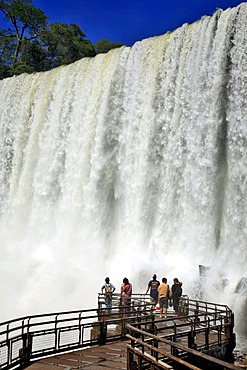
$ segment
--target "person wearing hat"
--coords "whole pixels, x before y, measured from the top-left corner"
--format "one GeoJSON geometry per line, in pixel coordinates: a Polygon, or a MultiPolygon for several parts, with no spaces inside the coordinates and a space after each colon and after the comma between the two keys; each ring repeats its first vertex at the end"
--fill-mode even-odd
{"type": "Polygon", "coordinates": [[[147,287],[145,295],[146,294],[148,294],[149,289],[150,291],[150,297],[152,305],[151,310],[155,310],[156,306],[158,302],[158,288],[160,284],[161,283],[157,280],[157,276],[158,275],[154,274],[152,280],[150,280],[147,287]]]}

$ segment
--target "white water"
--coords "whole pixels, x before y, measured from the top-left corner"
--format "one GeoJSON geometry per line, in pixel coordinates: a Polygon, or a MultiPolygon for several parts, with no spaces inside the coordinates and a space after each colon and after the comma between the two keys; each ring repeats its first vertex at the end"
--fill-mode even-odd
{"type": "Polygon", "coordinates": [[[48,72],[14,77],[0,82],[0,240],[1,246],[0,273],[1,320],[37,313],[94,307],[97,301],[97,294],[107,274],[118,289],[125,275],[133,284],[134,292],[145,292],[147,283],[154,272],[161,278],[166,275],[170,284],[175,276],[183,281],[184,293],[193,298],[198,296],[199,264],[209,267],[208,273],[201,283],[203,299],[229,305],[235,312],[237,338],[247,338],[247,284],[238,285],[242,278],[247,277],[247,101],[246,91],[247,73],[246,52],[247,2],[236,8],[218,12],[212,17],[206,17],[191,25],[185,25],[172,33],[138,42],[131,48],[123,47],[92,59],[83,59],[71,65],[48,72]]]}

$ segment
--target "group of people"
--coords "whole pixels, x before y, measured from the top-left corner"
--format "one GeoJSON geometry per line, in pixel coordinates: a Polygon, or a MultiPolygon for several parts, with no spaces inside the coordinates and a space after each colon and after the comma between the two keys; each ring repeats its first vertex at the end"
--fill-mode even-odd
{"type": "MultiPolygon", "coordinates": [[[[129,281],[128,278],[125,277],[123,280],[120,291],[120,304],[126,306],[126,307],[130,306],[131,302],[132,289],[132,285],[129,281]]],[[[101,293],[106,295],[105,296],[105,305],[106,309],[109,313],[111,312],[112,302],[112,295],[116,289],[115,287],[110,281],[109,277],[106,277],[104,285],[101,288],[101,293]]]]}
{"type": "MultiPolygon", "coordinates": [[[[168,306],[173,306],[176,315],[178,315],[179,304],[179,300],[182,294],[182,283],[176,278],[173,279],[173,283],[171,287],[167,284],[167,278],[163,277],[161,283],[157,280],[157,276],[158,275],[154,274],[152,280],[149,281],[145,295],[149,292],[152,305],[152,310],[154,310],[159,303],[160,313],[160,317],[167,317],[167,312],[168,306]]],[[[101,293],[105,295],[105,305],[106,309],[110,314],[112,305],[112,295],[116,289],[114,285],[110,281],[109,277],[105,277],[105,282],[101,288],[101,293]]],[[[120,293],[120,304],[127,307],[131,305],[132,285],[126,277],[125,277],[121,286],[120,293]]]]}
{"type": "Polygon", "coordinates": [[[154,274],[152,280],[150,280],[147,287],[146,294],[150,291],[150,295],[152,304],[152,309],[155,310],[157,304],[159,304],[160,312],[160,317],[166,317],[167,313],[168,305],[173,306],[174,312],[175,310],[175,315],[178,315],[179,305],[179,300],[182,295],[182,283],[176,278],[173,279],[173,283],[171,287],[167,284],[167,278],[163,277],[161,283],[157,280],[157,276],[158,275],[154,274]]]}

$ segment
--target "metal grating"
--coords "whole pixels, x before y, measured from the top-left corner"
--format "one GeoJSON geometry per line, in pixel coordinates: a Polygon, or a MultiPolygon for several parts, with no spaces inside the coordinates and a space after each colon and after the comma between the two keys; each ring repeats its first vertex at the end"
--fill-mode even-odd
{"type": "Polygon", "coordinates": [[[44,333],[41,335],[35,335],[33,336],[32,347],[32,351],[33,353],[41,351],[42,352],[46,351],[44,350],[55,349],[55,340],[56,338],[55,333],[44,333]]]}
{"type": "Polygon", "coordinates": [[[8,349],[7,345],[4,345],[0,347],[0,367],[2,367],[2,366],[7,364],[8,356],[8,349]]]}
{"type": "Polygon", "coordinates": [[[71,345],[79,343],[79,339],[80,331],[77,327],[77,329],[68,330],[64,329],[60,331],[59,342],[59,347],[71,345]]]}
{"type": "Polygon", "coordinates": [[[21,338],[16,340],[11,341],[11,361],[17,360],[19,357],[19,353],[23,346],[23,342],[21,338]]]}

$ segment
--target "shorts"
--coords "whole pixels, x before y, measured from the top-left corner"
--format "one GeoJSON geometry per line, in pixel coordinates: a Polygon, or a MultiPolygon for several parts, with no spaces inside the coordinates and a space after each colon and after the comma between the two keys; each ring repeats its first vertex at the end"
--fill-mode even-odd
{"type": "Polygon", "coordinates": [[[159,300],[159,304],[160,308],[166,308],[167,310],[168,306],[168,297],[161,297],[159,300]]]}
{"type": "Polygon", "coordinates": [[[157,305],[158,301],[158,296],[150,296],[151,303],[157,305]]]}

